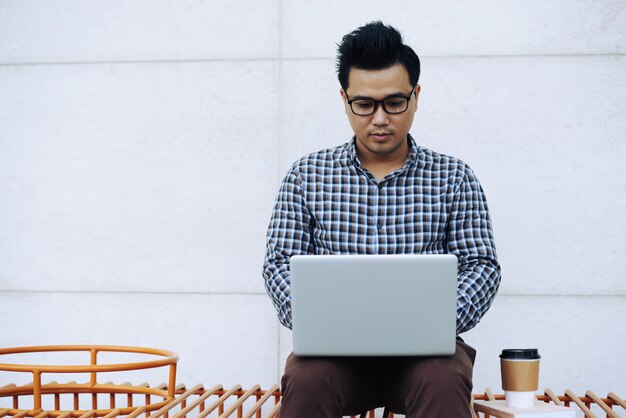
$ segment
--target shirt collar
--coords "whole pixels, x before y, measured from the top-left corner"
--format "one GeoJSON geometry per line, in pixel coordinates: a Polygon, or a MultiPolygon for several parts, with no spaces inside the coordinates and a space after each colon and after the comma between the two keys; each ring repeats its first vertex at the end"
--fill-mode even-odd
{"type": "MultiPolygon", "coordinates": [[[[402,170],[412,165],[416,164],[417,160],[417,156],[418,148],[412,136],[408,134],[407,138],[409,145],[409,150],[406,161],[403,166],[402,170]]],[[[356,138],[354,135],[352,139],[348,144],[348,154],[349,160],[356,166],[360,168],[363,167],[356,151],[356,138]]]]}

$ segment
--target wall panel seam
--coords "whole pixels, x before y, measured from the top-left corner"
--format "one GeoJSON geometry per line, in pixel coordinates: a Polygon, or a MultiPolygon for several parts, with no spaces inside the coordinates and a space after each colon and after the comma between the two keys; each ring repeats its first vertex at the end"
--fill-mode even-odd
{"type": "MultiPolygon", "coordinates": [[[[613,53],[599,53],[577,54],[479,54],[457,55],[443,55],[433,54],[435,55],[423,54],[419,55],[420,59],[431,58],[450,58],[454,59],[459,58],[535,58],[533,57],[541,58],[545,57],[548,58],[553,57],[557,58],[586,57],[622,57],[626,56],[626,52],[617,52],[613,53]]],[[[333,56],[324,57],[320,56],[308,57],[305,56],[301,57],[282,57],[281,61],[307,61],[334,60],[337,58],[333,56]]]]}
{"type": "Polygon", "coordinates": [[[62,61],[40,62],[0,62],[0,67],[13,67],[60,66],[78,66],[82,65],[86,66],[93,65],[120,65],[163,64],[210,63],[224,63],[247,62],[278,62],[279,58],[230,58],[226,59],[200,59],[178,60],[127,60],[121,61],[117,60],[107,61],[62,61]]]}
{"type": "MultiPolygon", "coordinates": [[[[278,18],[278,60],[277,81],[278,85],[277,104],[277,115],[278,119],[277,128],[278,145],[277,154],[277,165],[276,169],[277,180],[280,181],[281,177],[282,139],[282,108],[281,104],[282,100],[282,77],[283,63],[282,45],[283,23],[282,16],[283,0],[278,0],[278,6],[277,10],[278,18]]],[[[280,327],[282,326],[276,318],[276,352],[276,381],[281,382],[281,363],[280,359],[281,349],[281,342],[280,327]]]]}
{"type": "MultiPolygon", "coordinates": [[[[262,62],[307,61],[332,61],[336,57],[284,57],[280,56],[277,58],[226,58],[204,59],[172,60],[127,60],[121,61],[117,60],[105,61],[61,61],[39,62],[0,62],[0,67],[39,66],[60,66],[83,65],[119,65],[142,64],[169,64],[192,63],[217,63],[240,62],[262,62]]],[[[598,53],[596,54],[513,54],[491,55],[487,54],[481,55],[420,55],[420,59],[433,58],[431,59],[445,58],[454,59],[465,58],[469,59],[474,58],[575,58],[586,58],[625,57],[626,53],[598,53]]]]}
{"type": "Polygon", "coordinates": [[[121,295],[125,294],[132,295],[224,295],[247,296],[266,296],[266,292],[262,291],[256,292],[222,292],[186,291],[111,291],[105,290],[101,291],[93,290],[88,291],[72,290],[22,290],[2,289],[0,292],[0,296],[4,294],[43,294],[47,295],[54,294],[81,294],[85,295],[94,294],[110,294],[121,295]]]}
{"type": "MultiPolygon", "coordinates": [[[[130,290],[126,291],[108,290],[63,290],[5,289],[1,289],[0,294],[86,294],[114,294],[118,295],[121,294],[136,295],[140,294],[151,295],[226,295],[249,296],[267,296],[266,291],[251,292],[229,291],[136,291],[130,290]]],[[[513,297],[536,298],[578,298],[582,297],[587,298],[626,298],[626,293],[621,293],[603,294],[599,293],[593,294],[584,294],[580,293],[572,294],[525,294],[503,293],[498,293],[495,297],[513,297]]]]}

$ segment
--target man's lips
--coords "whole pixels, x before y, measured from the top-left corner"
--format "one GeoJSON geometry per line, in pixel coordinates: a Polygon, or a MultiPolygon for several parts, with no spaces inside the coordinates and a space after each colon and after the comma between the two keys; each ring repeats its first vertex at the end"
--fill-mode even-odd
{"type": "Polygon", "coordinates": [[[391,134],[387,132],[373,132],[375,133],[371,133],[370,136],[376,139],[385,139],[391,136],[391,134]]]}

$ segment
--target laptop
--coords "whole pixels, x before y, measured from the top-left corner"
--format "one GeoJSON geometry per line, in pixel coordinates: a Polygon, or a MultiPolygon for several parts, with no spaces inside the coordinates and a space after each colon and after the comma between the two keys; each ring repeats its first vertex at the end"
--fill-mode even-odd
{"type": "Polygon", "coordinates": [[[453,255],[311,255],[293,256],[290,260],[293,350],[296,355],[307,356],[433,356],[454,354],[456,346],[457,257],[453,255]]]}

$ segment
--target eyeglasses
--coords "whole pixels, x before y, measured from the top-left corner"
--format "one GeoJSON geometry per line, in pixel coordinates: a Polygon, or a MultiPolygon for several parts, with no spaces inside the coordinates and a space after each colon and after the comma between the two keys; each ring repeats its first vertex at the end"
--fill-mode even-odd
{"type": "Polygon", "coordinates": [[[367,116],[372,114],[376,111],[378,104],[382,104],[384,111],[389,114],[399,114],[405,112],[408,108],[409,101],[413,95],[415,87],[414,86],[408,96],[397,95],[393,95],[380,100],[375,100],[371,98],[363,97],[365,98],[359,98],[349,99],[346,92],[346,99],[353,113],[358,116],[367,116]]]}

